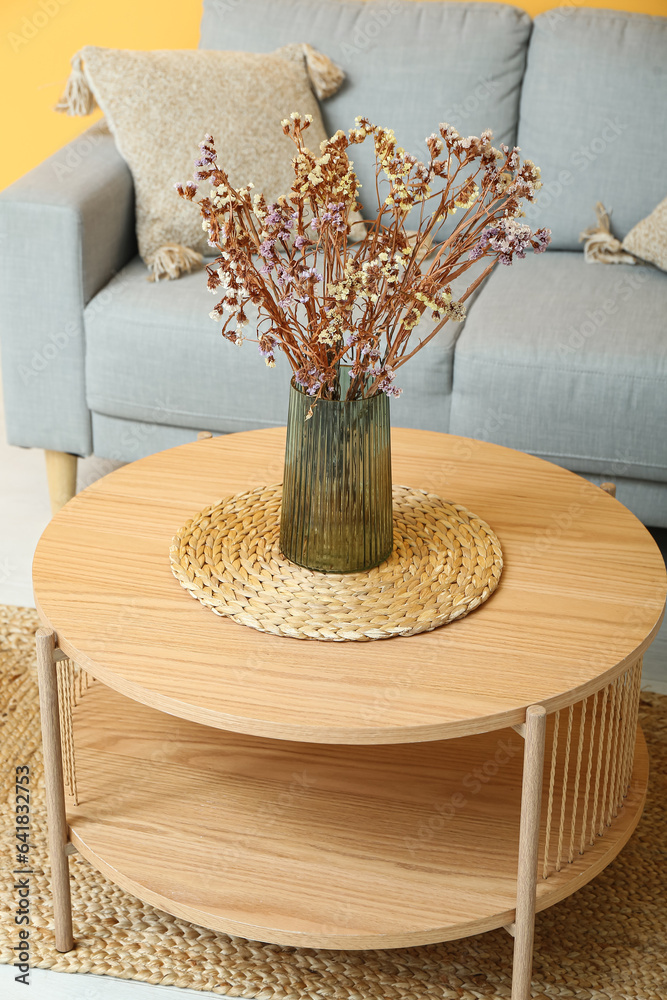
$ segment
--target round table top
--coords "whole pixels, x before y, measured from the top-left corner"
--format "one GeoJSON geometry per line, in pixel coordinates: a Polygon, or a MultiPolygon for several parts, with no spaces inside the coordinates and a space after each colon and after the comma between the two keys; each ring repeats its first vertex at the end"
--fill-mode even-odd
{"type": "Polygon", "coordinates": [[[523,722],[527,706],[540,703],[550,712],[578,701],[604,686],[642,653],[659,628],[665,604],[666,577],[663,559],[649,532],[625,507],[598,487],[551,463],[493,444],[439,433],[402,429],[392,431],[393,482],[427,490],[466,506],[492,526],[502,543],[505,565],[498,590],[471,615],[426,634],[364,642],[331,642],[290,639],[259,632],[216,615],[191,598],[172,577],[168,550],[174,532],[198,511],[227,495],[282,480],[285,428],[222,435],[158,453],[121,468],[93,484],[67,504],[48,525],[36,550],[33,572],[36,603],[44,622],[54,628],[63,651],[111,688],[153,708],[209,726],[266,737],[318,743],[373,744],[431,741],[491,730],[523,722]]]}

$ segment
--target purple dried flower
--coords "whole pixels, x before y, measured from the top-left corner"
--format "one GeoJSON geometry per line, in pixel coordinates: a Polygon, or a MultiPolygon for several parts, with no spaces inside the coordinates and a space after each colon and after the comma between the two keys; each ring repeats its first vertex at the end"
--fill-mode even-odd
{"type": "Polygon", "coordinates": [[[551,230],[547,228],[541,228],[534,233],[531,242],[535,253],[540,253],[546,250],[551,241],[551,230]]]}
{"type": "Polygon", "coordinates": [[[528,225],[521,223],[513,217],[504,217],[499,220],[497,225],[486,227],[477,243],[470,252],[469,259],[476,260],[487,250],[495,252],[500,263],[507,266],[511,265],[514,255],[520,258],[525,257],[528,247],[532,244],[538,253],[547,246],[544,242],[547,237],[540,231],[536,247],[535,239],[528,225]]]}
{"type": "MultiPolygon", "coordinates": [[[[375,364],[381,360],[381,355],[376,345],[364,344],[361,349],[360,354],[362,358],[367,358],[371,364],[375,364]]],[[[379,370],[373,374],[380,374],[379,370]]]]}
{"type": "Polygon", "coordinates": [[[302,271],[299,276],[303,280],[307,280],[312,279],[316,282],[321,282],[323,279],[322,275],[318,273],[315,267],[311,267],[302,271]]]}
{"type": "Polygon", "coordinates": [[[274,204],[268,205],[268,213],[264,220],[265,225],[277,225],[283,222],[283,218],[279,208],[274,204]]]}
{"type": "Polygon", "coordinates": [[[293,277],[289,270],[284,265],[278,261],[276,261],[277,279],[279,286],[282,287],[293,283],[293,277]]]}
{"type": "Polygon", "coordinates": [[[395,378],[395,373],[389,364],[378,370],[372,370],[374,375],[381,377],[377,387],[379,391],[391,397],[397,397],[401,394],[402,390],[396,387],[392,384],[395,378]]]}
{"type": "Polygon", "coordinates": [[[474,261],[481,257],[484,253],[488,245],[488,238],[482,234],[482,236],[471,250],[469,254],[469,259],[474,261]]]}
{"type": "Polygon", "coordinates": [[[275,339],[268,335],[263,335],[258,342],[259,354],[266,358],[272,358],[276,343],[275,339]]]}
{"type": "Polygon", "coordinates": [[[261,256],[268,260],[274,260],[275,258],[274,251],[275,239],[268,239],[260,245],[259,252],[261,256]]]}
{"type": "Polygon", "coordinates": [[[322,386],[325,380],[325,374],[318,371],[316,367],[312,365],[304,365],[294,373],[294,380],[305,390],[307,394],[312,396],[316,395],[322,386]]]}

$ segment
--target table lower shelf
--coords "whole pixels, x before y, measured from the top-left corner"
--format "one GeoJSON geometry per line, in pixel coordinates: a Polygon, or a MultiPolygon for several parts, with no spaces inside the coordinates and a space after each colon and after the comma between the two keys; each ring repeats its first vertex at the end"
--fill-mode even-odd
{"type": "MultiPolygon", "coordinates": [[[[269,943],[311,947],[360,949],[402,947],[459,938],[506,924],[514,920],[523,741],[512,729],[449,741],[381,746],[332,746],[270,740],[202,727],[133,702],[97,682],[87,691],[73,712],[79,806],[68,806],[71,839],[83,856],[116,884],[157,907],[206,927],[269,943]]],[[[639,732],[631,788],[615,820],[585,853],[538,883],[537,909],[542,910],[572,893],[600,872],[624,846],[642,813],[648,774],[647,749],[639,732]]]]}

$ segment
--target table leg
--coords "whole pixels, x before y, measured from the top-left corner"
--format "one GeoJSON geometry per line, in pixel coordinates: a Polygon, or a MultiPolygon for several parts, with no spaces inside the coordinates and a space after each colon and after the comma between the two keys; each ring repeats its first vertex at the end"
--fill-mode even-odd
{"type": "Polygon", "coordinates": [[[546,725],[546,711],[540,704],[527,708],[524,734],[524,752],[520,828],[516,914],[514,924],[514,953],[511,1000],[530,1000],[531,988],[539,836],[546,725]]]}
{"type": "Polygon", "coordinates": [[[72,915],[67,847],[68,843],[68,828],[65,805],[56,665],[54,654],[55,644],[55,634],[51,629],[40,628],[36,635],[40,704],[44,760],[49,850],[52,875],[51,884],[54,906],[56,949],[62,953],[73,949],[72,915]]]}

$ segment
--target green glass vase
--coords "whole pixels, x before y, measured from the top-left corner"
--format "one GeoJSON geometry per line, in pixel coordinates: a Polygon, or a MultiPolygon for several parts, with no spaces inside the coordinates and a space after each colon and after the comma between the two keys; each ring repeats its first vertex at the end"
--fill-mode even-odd
{"type": "MultiPolygon", "coordinates": [[[[283,555],[293,562],[313,570],[335,573],[359,572],[376,566],[389,556],[393,548],[390,430],[390,403],[385,394],[352,401],[319,399],[313,407],[313,398],[292,382],[290,392],[280,527],[280,545],[283,555]],[[306,419],[312,405],[312,417],[306,419]]],[[[341,397],[345,395],[349,374],[341,370],[341,397]]]]}

